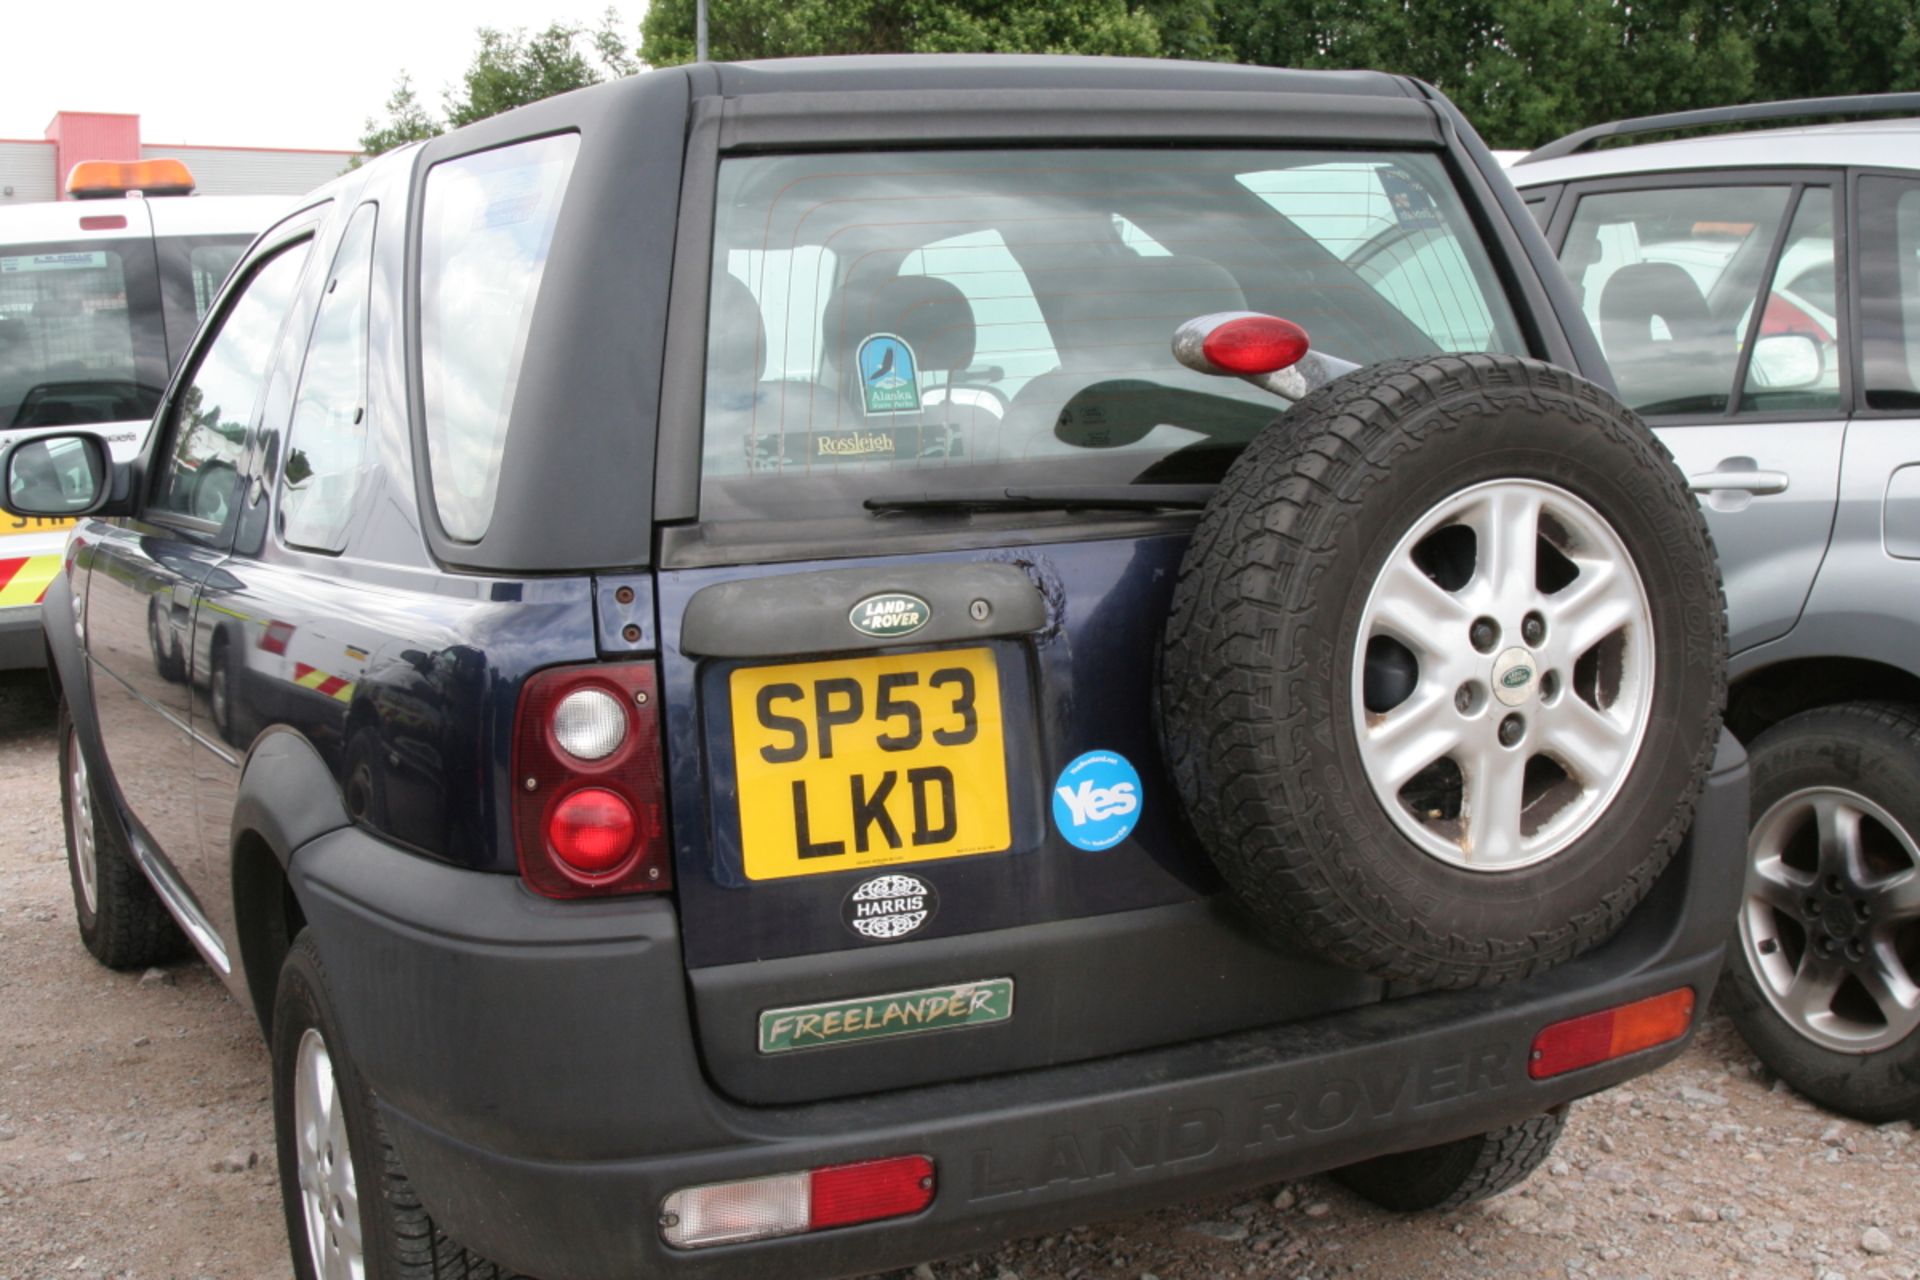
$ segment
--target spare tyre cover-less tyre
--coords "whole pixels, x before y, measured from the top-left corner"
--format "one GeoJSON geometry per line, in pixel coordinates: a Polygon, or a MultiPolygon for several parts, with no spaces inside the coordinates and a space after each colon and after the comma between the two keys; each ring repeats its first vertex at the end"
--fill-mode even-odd
{"type": "Polygon", "coordinates": [[[1307,397],[1254,440],[1226,473],[1187,550],[1163,642],[1160,691],[1167,758],[1193,826],[1237,901],[1264,927],[1327,958],[1380,977],[1446,988],[1495,983],[1538,973],[1605,940],[1646,893],[1687,831],[1717,742],[1725,692],[1725,603],[1706,525],[1678,469],[1641,420],[1601,389],[1560,369],[1516,357],[1472,355],[1386,362],[1349,374],[1307,397]]]}

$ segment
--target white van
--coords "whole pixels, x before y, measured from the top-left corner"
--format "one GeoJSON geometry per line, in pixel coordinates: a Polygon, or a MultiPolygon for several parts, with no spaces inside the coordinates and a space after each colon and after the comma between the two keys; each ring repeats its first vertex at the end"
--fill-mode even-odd
{"type": "MultiPolygon", "coordinates": [[[[193,178],[177,160],[132,163],[86,162],[75,166],[67,187],[74,200],[0,209],[0,444],[79,424],[104,434],[118,460],[137,455],[168,377],[229,270],[257,233],[287,209],[286,197],[190,197],[193,178]]],[[[37,604],[59,567],[69,521],[0,516],[0,670],[40,666],[45,659],[37,604]]]]}

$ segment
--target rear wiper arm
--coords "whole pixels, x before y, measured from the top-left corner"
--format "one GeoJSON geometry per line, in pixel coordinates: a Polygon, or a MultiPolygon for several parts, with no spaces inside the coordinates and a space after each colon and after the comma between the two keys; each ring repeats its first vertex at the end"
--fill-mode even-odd
{"type": "Polygon", "coordinates": [[[1199,509],[1212,497],[1216,486],[1209,484],[1152,483],[1124,485],[1065,485],[884,495],[867,498],[863,505],[872,512],[929,510],[980,511],[1061,510],[1136,510],[1199,509]]]}

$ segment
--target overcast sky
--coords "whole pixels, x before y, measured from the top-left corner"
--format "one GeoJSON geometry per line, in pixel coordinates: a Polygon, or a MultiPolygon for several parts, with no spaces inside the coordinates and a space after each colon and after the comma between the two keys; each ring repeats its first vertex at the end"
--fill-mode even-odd
{"type": "MultiPolygon", "coordinates": [[[[228,0],[83,0],[8,0],[0,27],[0,138],[39,139],[56,110],[139,113],[143,141],[150,143],[353,149],[368,117],[379,113],[400,71],[408,71],[422,100],[437,113],[443,88],[455,82],[472,57],[477,26],[540,28],[557,19],[593,26],[607,0],[465,0],[457,5],[430,5],[401,0],[336,0],[300,7],[228,0]]],[[[645,0],[626,0],[616,6],[633,45],[645,0]]]]}

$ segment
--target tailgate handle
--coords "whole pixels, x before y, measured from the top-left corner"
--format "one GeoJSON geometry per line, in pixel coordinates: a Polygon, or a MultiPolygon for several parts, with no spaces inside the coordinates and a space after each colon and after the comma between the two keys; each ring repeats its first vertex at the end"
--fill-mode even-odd
{"type": "Polygon", "coordinates": [[[771,575],[709,585],[694,593],[684,615],[679,648],[687,655],[714,658],[772,657],[914,646],[1030,634],[1048,626],[1048,607],[1039,589],[1023,569],[1004,563],[925,564],[899,563],[893,565],[771,575]],[[908,633],[883,636],[863,634],[850,620],[857,605],[887,595],[913,596],[927,606],[926,621],[908,633]]]}

